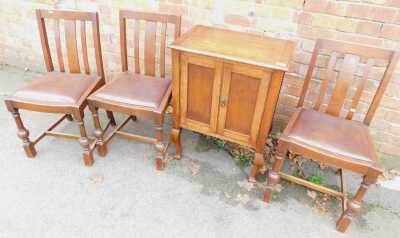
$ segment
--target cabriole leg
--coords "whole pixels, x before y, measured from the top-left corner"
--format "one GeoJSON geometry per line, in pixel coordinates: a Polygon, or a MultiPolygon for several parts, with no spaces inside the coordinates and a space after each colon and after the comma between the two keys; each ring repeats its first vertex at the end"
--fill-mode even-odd
{"type": "Polygon", "coordinates": [[[182,157],[181,137],[181,129],[179,128],[173,128],[171,132],[171,141],[175,144],[176,152],[175,158],[177,159],[181,159],[182,157]]]}
{"type": "Polygon", "coordinates": [[[256,178],[255,178],[258,173],[263,166],[264,165],[264,161],[263,154],[261,153],[256,152],[255,155],[252,168],[251,169],[250,173],[249,178],[248,177],[249,182],[256,182],[256,178]]]}

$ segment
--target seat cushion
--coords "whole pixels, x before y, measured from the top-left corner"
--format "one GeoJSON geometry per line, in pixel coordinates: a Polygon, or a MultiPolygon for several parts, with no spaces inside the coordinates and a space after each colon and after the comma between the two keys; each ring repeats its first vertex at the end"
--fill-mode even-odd
{"type": "Polygon", "coordinates": [[[32,103],[64,105],[76,105],[88,89],[99,82],[99,77],[95,75],[74,74],[54,72],[49,72],[35,80],[30,84],[16,92],[12,97],[12,99],[25,102],[32,103]]]}
{"type": "Polygon", "coordinates": [[[159,107],[171,82],[169,79],[165,79],[130,73],[121,73],[114,76],[113,80],[91,95],[90,100],[104,100],[138,106],[148,107],[154,109],[159,107]]]}
{"type": "Polygon", "coordinates": [[[348,120],[332,116],[328,114],[309,109],[300,109],[299,113],[293,124],[292,128],[284,133],[283,138],[286,138],[295,143],[330,154],[333,156],[353,160],[357,160],[365,162],[375,162],[377,158],[371,138],[369,134],[367,126],[360,122],[348,120]]]}

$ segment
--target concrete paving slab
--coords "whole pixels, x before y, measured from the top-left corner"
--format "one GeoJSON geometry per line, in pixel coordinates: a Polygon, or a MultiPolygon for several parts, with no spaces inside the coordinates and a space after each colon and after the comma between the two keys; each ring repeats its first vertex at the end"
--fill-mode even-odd
{"type": "MultiPolygon", "coordinates": [[[[0,146],[0,237],[195,237],[400,237],[400,192],[380,186],[372,186],[367,194],[361,214],[357,216],[345,235],[335,231],[335,222],[340,214],[339,203],[333,199],[325,213],[315,209],[311,198],[307,196],[304,188],[285,183],[281,192],[276,194],[271,204],[262,203],[262,183],[252,188],[246,182],[248,168],[241,168],[226,152],[213,149],[201,152],[195,149],[200,135],[184,130],[183,137],[184,156],[181,161],[171,160],[164,172],[155,171],[153,159],[154,155],[152,146],[117,138],[109,144],[109,154],[103,158],[96,154],[94,167],[85,167],[81,158],[81,151],[78,142],[47,138],[37,145],[38,154],[35,159],[26,159],[20,141],[17,137],[14,122],[4,106],[0,106],[0,123],[1,127],[0,146]]],[[[0,66],[0,90],[1,98],[33,79],[38,74],[7,66],[0,66]]],[[[22,111],[22,115],[33,136],[57,117],[22,111]]],[[[150,121],[140,117],[137,123],[130,123],[127,130],[135,130],[144,133],[149,133],[150,121]]],[[[360,181],[356,175],[348,174],[349,188],[354,192],[360,181]]],[[[72,123],[64,123],[59,130],[76,131],[77,127],[72,123]]],[[[90,114],[88,112],[85,121],[89,129],[89,134],[93,132],[90,114]]],[[[171,119],[168,115],[164,129],[169,132],[171,119]]],[[[118,122],[123,119],[123,115],[117,115],[118,122]]],[[[105,116],[102,112],[101,117],[104,124],[105,116]]]]}

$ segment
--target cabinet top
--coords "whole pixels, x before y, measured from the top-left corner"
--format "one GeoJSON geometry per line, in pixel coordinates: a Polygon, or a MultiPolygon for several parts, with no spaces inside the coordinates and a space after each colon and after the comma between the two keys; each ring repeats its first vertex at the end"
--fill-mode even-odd
{"type": "Polygon", "coordinates": [[[188,32],[184,34],[169,46],[170,48],[178,50],[236,61],[244,63],[286,71],[288,70],[288,65],[291,59],[295,44],[293,41],[261,36],[229,30],[197,25],[188,32]]]}

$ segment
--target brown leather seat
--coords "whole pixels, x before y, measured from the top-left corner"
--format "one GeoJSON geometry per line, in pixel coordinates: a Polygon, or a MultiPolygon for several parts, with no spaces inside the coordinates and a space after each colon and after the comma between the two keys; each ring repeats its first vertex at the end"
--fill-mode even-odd
{"type": "Polygon", "coordinates": [[[118,103],[123,103],[136,106],[148,107],[156,110],[160,105],[171,82],[169,79],[165,79],[130,73],[121,73],[116,75],[112,81],[104,86],[89,97],[89,100],[105,100],[118,103]]]}
{"type": "Polygon", "coordinates": [[[73,106],[78,104],[82,98],[87,96],[87,90],[92,87],[92,88],[98,83],[100,78],[95,75],[73,74],[69,73],[49,72],[35,80],[30,84],[14,93],[10,99],[12,100],[35,104],[36,103],[40,104],[63,105],[69,105],[73,106]]]}
{"type": "Polygon", "coordinates": [[[290,131],[287,131],[283,134],[281,139],[306,147],[313,150],[330,154],[334,157],[344,158],[350,160],[355,160],[372,163],[376,162],[377,158],[371,138],[369,134],[367,126],[360,122],[348,120],[332,116],[328,114],[309,109],[300,109],[297,117],[293,119],[294,123],[290,131]]]}

